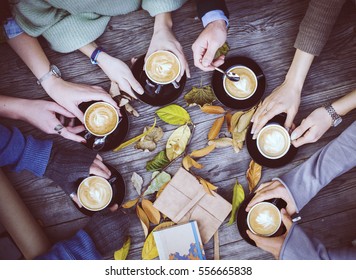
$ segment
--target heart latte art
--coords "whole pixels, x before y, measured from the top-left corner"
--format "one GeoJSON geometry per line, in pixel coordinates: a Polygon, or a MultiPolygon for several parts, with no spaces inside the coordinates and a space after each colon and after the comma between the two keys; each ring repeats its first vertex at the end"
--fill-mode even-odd
{"type": "Polygon", "coordinates": [[[255,93],[257,86],[257,79],[253,71],[246,67],[242,66],[235,66],[227,70],[239,75],[240,79],[238,82],[234,82],[225,77],[223,82],[224,84],[224,88],[227,93],[228,94],[235,99],[242,100],[246,99],[253,95],[255,93]]]}
{"type": "Polygon", "coordinates": [[[83,180],[78,189],[77,195],[80,202],[86,209],[93,211],[97,211],[102,209],[106,207],[110,203],[112,196],[112,188],[109,182],[105,179],[101,177],[97,176],[91,176],[83,180]]]}
{"type": "Polygon", "coordinates": [[[180,66],[178,58],[173,54],[167,51],[157,51],[149,56],[145,64],[145,69],[146,73],[150,80],[159,84],[167,84],[173,82],[179,75],[180,70],[180,66]]]}

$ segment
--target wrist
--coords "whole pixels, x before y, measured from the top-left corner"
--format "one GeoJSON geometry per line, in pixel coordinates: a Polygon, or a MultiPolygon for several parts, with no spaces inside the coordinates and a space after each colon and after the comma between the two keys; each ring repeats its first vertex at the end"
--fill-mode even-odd
{"type": "Polygon", "coordinates": [[[52,96],[57,92],[57,87],[63,82],[62,78],[59,78],[52,76],[45,81],[44,82],[43,81],[41,85],[48,95],[53,98],[52,96]]]}
{"type": "Polygon", "coordinates": [[[209,23],[206,27],[210,27],[209,26],[215,29],[216,28],[221,30],[225,30],[226,31],[227,29],[227,25],[225,20],[221,19],[217,20],[216,20],[209,23]]]}
{"type": "Polygon", "coordinates": [[[288,75],[288,73],[286,76],[283,84],[285,85],[288,90],[288,92],[298,95],[300,98],[302,90],[304,84],[305,83],[297,79],[292,75],[288,75]]]}
{"type": "Polygon", "coordinates": [[[154,29],[154,33],[155,33],[161,30],[171,30],[173,26],[172,18],[170,13],[162,13],[155,16],[154,29]]]}

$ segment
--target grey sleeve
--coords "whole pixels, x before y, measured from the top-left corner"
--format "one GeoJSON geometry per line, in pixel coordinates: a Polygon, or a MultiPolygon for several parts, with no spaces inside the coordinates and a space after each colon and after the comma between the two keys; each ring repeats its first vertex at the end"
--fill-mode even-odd
{"type": "Polygon", "coordinates": [[[325,186],[332,180],[356,166],[356,120],[341,134],[327,145],[322,148],[306,161],[298,167],[283,175],[279,179],[286,187],[289,191],[295,202],[296,206],[298,212],[325,186]]]}
{"type": "Polygon", "coordinates": [[[352,260],[356,260],[356,247],[349,247],[332,249],[328,249],[318,240],[313,238],[309,238],[307,234],[303,231],[299,225],[293,224],[286,238],[282,247],[280,255],[280,259],[289,260],[352,260]]]}

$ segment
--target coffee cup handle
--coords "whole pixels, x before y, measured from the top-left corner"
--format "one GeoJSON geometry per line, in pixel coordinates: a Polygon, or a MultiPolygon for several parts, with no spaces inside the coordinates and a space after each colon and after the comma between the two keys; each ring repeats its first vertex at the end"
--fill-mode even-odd
{"type": "Polygon", "coordinates": [[[177,81],[173,81],[172,83],[175,89],[177,89],[181,86],[180,85],[177,81]]]}
{"type": "Polygon", "coordinates": [[[162,85],[158,84],[156,90],[155,88],[155,93],[158,94],[159,94],[162,88],[162,85]]]}
{"type": "Polygon", "coordinates": [[[279,198],[275,198],[267,201],[271,202],[270,203],[274,204],[277,208],[281,210],[282,209],[287,207],[287,204],[283,199],[279,198]]]}
{"type": "Polygon", "coordinates": [[[85,140],[89,140],[93,135],[88,131],[86,129],[84,137],[85,140]]]}

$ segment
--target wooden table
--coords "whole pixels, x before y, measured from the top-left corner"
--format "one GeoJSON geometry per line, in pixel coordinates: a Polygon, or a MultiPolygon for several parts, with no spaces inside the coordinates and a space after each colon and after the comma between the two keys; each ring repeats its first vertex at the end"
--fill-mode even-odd
{"type": "MultiPolygon", "coordinates": [[[[228,56],[245,55],[259,63],[266,76],[267,84],[265,97],[282,82],[290,64],[295,50],[293,46],[300,24],[308,5],[308,1],[238,1],[228,0],[227,4],[231,13],[228,40],[231,49],[228,56]]],[[[320,57],[315,59],[305,83],[301,105],[296,120],[297,124],[313,110],[328,100],[333,100],[349,92],[356,87],[355,70],[355,8],[349,0],[343,8],[329,40],[320,57]]],[[[354,168],[333,181],[316,196],[302,211],[301,226],[330,247],[349,245],[356,237],[356,175],[356,169],[354,168]]],[[[54,242],[69,237],[84,225],[89,219],[79,212],[61,189],[48,179],[36,177],[28,172],[16,173],[8,172],[8,176],[35,217],[40,221],[49,237],[54,242]]],[[[109,53],[129,63],[131,57],[141,55],[147,50],[152,35],[153,19],[144,11],[137,11],[128,15],[112,18],[105,33],[98,41],[109,53]]],[[[237,177],[247,191],[245,173],[251,158],[245,147],[238,155],[224,149],[217,150],[199,161],[206,167],[197,173],[218,186],[220,195],[231,201],[233,183],[237,177]]],[[[35,78],[23,63],[7,45],[0,45],[1,94],[34,99],[48,99],[43,89],[37,86],[35,78]]],[[[191,46],[203,28],[196,16],[195,6],[192,1],[173,13],[175,33],[182,45],[190,65],[192,77],[186,84],[184,95],[193,86],[210,84],[212,73],[204,73],[193,66],[191,46]]],[[[130,178],[134,171],[140,174],[147,184],[152,173],[145,171],[145,164],[157,152],[164,149],[166,141],[174,127],[159,120],[158,124],[166,132],[154,153],[146,153],[136,150],[131,146],[117,153],[111,152],[102,153],[104,160],[113,165],[122,173],[127,185],[127,200],[136,197],[136,192],[130,184],[130,178]]],[[[99,68],[91,65],[88,59],[78,52],[67,54],[56,53],[45,47],[46,52],[51,62],[59,66],[65,79],[72,82],[104,86],[108,91],[110,84],[109,80],[99,68]]],[[[228,226],[226,220],[219,230],[221,259],[272,259],[271,255],[246,243],[240,236],[235,225],[228,226]]],[[[330,130],[316,143],[303,146],[290,164],[278,169],[263,168],[262,183],[290,170],[302,163],[321,147],[325,145],[341,133],[356,117],[356,110],[345,117],[341,125],[330,130]]],[[[190,149],[203,148],[206,144],[206,135],[216,116],[204,114],[196,107],[187,108],[183,95],[175,102],[186,108],[197,127],[190,149]]],[[[156,108],[137,101],[134,105],[141,114],[139,118],[130,117],[130,129],[127,139],[140,134],[144,126],[152,124],[156,108]]],[[[128,259],[140,259],[144,238],[140,223],[132,211],[131,228],[132,244],[128,259]]],[[[56,136],[49,136],[22,122],[1,119],[1,123],[18,126],[23,132],[32,134],[41,138],[49,138],[57,142],[66,142],[69,146],[74,144],[56,136]]],[[[213,240],[204,246],[208,259],[213,259],[213,240]]],[[[180,160],[167,170],[173,175],[180,165],[180,160]]]]}

